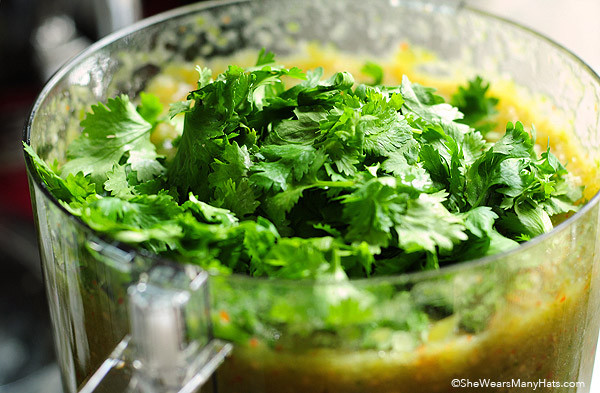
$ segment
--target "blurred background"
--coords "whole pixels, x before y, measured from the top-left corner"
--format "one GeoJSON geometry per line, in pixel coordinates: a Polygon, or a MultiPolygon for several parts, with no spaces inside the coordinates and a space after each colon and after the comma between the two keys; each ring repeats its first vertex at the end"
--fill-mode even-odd
{"type": "MultiPolygon", "coordinates": [[[[54,350],[39,262],[38,251],[21,146],[21,132],[28,112],[43,84],[64,62],[104,35],[156,13],[192,2],[184,0],[0,0],[0,393],[42,392],[57,393],[61,391],[58,369],[54,363],[54,350]]],[[[600,1],[596,0],[467,0],[466,4],[507,18],[532,28],[553,39],[574,52],[600,73],[600,25],[596,22],[600,13],[600,1]]],[[[591,391],[600,391],[600,359],[596,365],[591,391]]]]}

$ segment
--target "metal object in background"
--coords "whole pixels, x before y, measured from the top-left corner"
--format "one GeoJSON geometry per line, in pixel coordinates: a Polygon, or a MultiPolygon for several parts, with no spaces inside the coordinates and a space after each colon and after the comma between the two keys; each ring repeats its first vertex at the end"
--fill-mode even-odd
{"type": "Polygon", "coordinates": [[[40,76],[42,80],[46,80],[67,60],[84,49],[92,43],[90,39],[80,34],[77,30],[75,22],[71,17],[65,14],[58,14],[49,16],[43,19],[40,24],[34,31],[31,41],[34,53],[35,62],[40,76]]]}
{"type": "Polygon", "coordinates": [[[142,7],[141,0],[92,0],[97,32],[101,37],[119,29],[130,25],[141,18],[142,14],[142,7]]]}
{"type": "Polygon", "coordinates": [[[76,0],[66,1],[65,7],[52,9],[46,16],[42,17],[32,36],[31,42],[38,70],[43,80],[47,80],[64,62],[87,47],[95,40],[123,27],[130,25],[141,18],[142,14],[141,0],[76,0]]]}

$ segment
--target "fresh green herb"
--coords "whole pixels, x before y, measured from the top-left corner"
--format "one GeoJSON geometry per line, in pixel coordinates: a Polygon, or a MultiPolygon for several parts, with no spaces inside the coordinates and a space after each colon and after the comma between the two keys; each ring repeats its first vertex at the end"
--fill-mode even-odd
{"type": "MultiPolygon", "coordinates": [[[[50,167],[28,145],[24,146],[42,180],[63,205],[95,230],[175,260],[197,264],[212,271],[281,278],[342,282],[350,277],[367,277],[430,269],[515,248],[519,242],[552,230],[552,217],[577,210],[576,202],[581,198],[581,188],[573,185],[567,170],[548,149],[539,158],[534,151],[534,140],[521,123],[507,125],[505,135],[493,144],[484,139],[481,132],[491,130],[497,99],[485,96],[489,86],[478,77],[453,97],[454,108],[429,88],[411,82],[405,77],[400,86],[381,86],[382,69],[371,62],[362,70],[373,78],[373,86],[357,84],[351,74],[342,71],[322,80],[323,69],[305,72],[276,65],[273,54],[262,51],[255,66],[246,70],[234,65],[213,80],[211,70],[199,68],[198,89],[191,92],[185,102],[172,104],[168,117],[184,114],[183,130],[174,158],[168,162],[157,154],[149,136],[157,123],[168,121],[157,98],[144,93],[137,108],[123,95],[94,106],[82,123],[83,133],[68,148],[66,164],[50,167]],[[284,86],[283,77],[300,80],[291,88],[284,86]]],[[[385,329],[420,331],[427,326],[427,308],[447,313],[453,303],[423,287],[423,298],[410,300],[408,293],[366,296],[367,291],[348,290],[344,297],[322,294],[275,306],[261,314],[270,321],[291,322],[301,319],[307,332],[364,324],[364,346],[380,348],[411,346],[417,337],[396,334],[385,329]],[[385,315],[371,314],[370,305],[387,302],[408,318],[399,326],[385,315]],[[307,303],[324,305],[313,314],[302,317],[307,303]],[[366,322],[375,319],[377,330],[366,322]]],[[[263,322],[246,309],[239,309],[235,326],[217,325],[223,334],[244,337],[259,333],[263,322]]],[[[471,331],[480,330],[493,310],[495,299],[482,311],[467,307],[460,325],[471,331]]]]}
{"type": "Polygon", "coordinates": [[[61,174],[66,175],[81,172],[85,175],[91,174],[92,180],[98,184],[107,178],[107,174],[124,159],[131,169],[136,172],[138,180],[142,181],[149,180],[163,172],[164,168],[158,160],[155,147],[150,141],[150,132],[153,126],[150,121],[155,122],[158,115],[162,110],[158,101],[150,95],[144,94],[142,98],[142,102],[137,111],[126,95],[113,99],[109,99],[106,105],[101,103],[92,107],[92,111],[81,123],[83,130],[81,137],[75,140],[69,145],[67,153],[69,160],[63,167],[61,174]]]}
{"type": "Polygon", "coordinates": [[[464,118],[459,121],[472,127],[484,134],[495,129],[497,125],[496,119],[498,112],[496,108],[499,100],[495,97],[488,95],[489,83],[485,82],[479,75],[473,79],[469,81],[466,87],[460,86],[458,90],[452,97],[450,103],[457,108],[464,114],[464,118]]]}
{"type": "MultiPolygon", "coordinates": [[[[565,167],[548,150],[538,158],[533,149],[534,142],[521,123],[507,125],[506,134],[492,145],[484,140],[479,131],[460,123],[461,114],[430,89],[404,79],[401,86],[369,86],[355,83],[351,74],[340,72],[323,81],[321,69],[306,73],[275,64],[273,54],[261,51],[256,66],[245,70],[234,65],[211,81],[211,71],[200,68],[199,88],[189,94],[187,104],[171,106],[171,116],[185,112],[184,129],[173,161],[165,163],[148,138],[157,122],[169,120],[161,117],[162,107],[156,97],[144,93],[137,110],[125,95],[95,106],[82,122],[83,134],[68,147],[68,161],[60,168],[61,178],[29,149],[40,174],[57,197],[92,227],[127,242],[202,265],[214,266],[215,261],[234,272],[292,278],[317,277],[343,266],[349,276],[368,276],[431,268],[516,247],[516,241],[545,233],[552,228],[551,216],[577,210],[574,204],[581,196],[580,189],[572,185],[565,167]],[[282,76],[300,79],[301,83],[286,89],[282,80],[282,76]],[[305,258],[293,257],[304,252],[305,258]]],[[[489,86],[478,77],[453,97],[471,120],[492,114],[496,99],[484,97],[489,86]]],[[[363,69],[381,83],[380,67],[371,62],[363,69]]]]}
{"type": "Polygon", "coordinates": [[[368,62],[361,68],[361,72],[373,78],[372,85],[376,86],[382,84],[383,80],[384,73],[382,67],[377,64],[373,62],[368,62]]]}

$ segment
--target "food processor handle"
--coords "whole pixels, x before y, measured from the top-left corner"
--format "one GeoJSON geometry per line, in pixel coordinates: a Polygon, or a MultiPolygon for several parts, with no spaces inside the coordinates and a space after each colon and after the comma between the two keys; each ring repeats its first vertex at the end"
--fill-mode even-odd
{"type": "Polygon", "coordinates": [[[79,391],[81,393],[119,392],[144,393],[194,393],[207,382],[232,349],[232,345],[212,337],[209,308],[208,275],[203,271],[184,289],[164,288],[164,281],[159,285],[143,280],[129,288],[129,316],[132,334],[126,336],[79,391]],[[189,327],[192,319],[194,328],[189,327]]]}

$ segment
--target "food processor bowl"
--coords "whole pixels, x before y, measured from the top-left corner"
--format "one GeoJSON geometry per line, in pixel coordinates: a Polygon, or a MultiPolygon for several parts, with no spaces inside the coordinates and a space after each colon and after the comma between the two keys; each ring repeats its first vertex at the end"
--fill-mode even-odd
{"type": "MultiPolygon", "coordinates": [[[[547,392],[588,392],[599,329],[598,195],[592,196],[580,210],[550,231],[509,252],[460,263],[432,271],[367,279],[332,281],[293,281],[207,274],[196,266],[163,260],[97,233],[73,215],[47,190],[28,157],[27,165],[57,353],[65,391],[193,391],[202,385],[202,391],[235,392],[447,392],[483,377],[498,381],[547,382],[547,392]]],[[[191,63],[266,48],[281,56],[306,56],[306,45],[312,44],[374,60],[407,43],[432,55],[418,70],[439,78],[470,77],[477,74],[492,78],[509,78],[531,96],[542,97],[548,111],[560,111],[568,120],[570,140],[585,159],[595,163],[600,157],[600,81],[597,75],[570,52],[536,33],[505,20],[452,2],[347,0],[339,2],[277,0],[209,2],[196,4],[153,17],[101,40],[64,66],[46,85],[33,107],[23,138],[46,162],[65,162],[67,143],[82,131],[79,124],[90,105],[122,93],[136,99],[149,80],[171,64],[191,63]]],[[[523,388],[503,386],[487,390],[513,392],[523,388]]]]}

